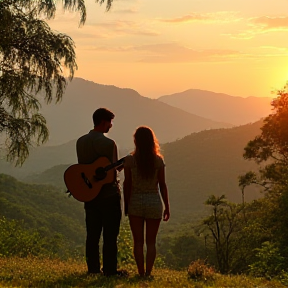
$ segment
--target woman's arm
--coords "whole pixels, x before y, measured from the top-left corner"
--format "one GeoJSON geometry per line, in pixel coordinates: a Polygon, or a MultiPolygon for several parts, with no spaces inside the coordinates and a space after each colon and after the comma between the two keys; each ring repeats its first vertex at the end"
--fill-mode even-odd
{"type": "Polygon", "coordinates": [[[165,168],[164,166],[160,168],[158,172],[158,179],[160,191],[162,198],[165,207],[163,215],[163,219],[164,221],[168,221],[170,217],[170,206],[169,202],[168,191],[165,179],[165,168]]]}
{"type": "Polygon", "coordinates": [[[128,211],[128,207],[131,195],[132,186],[132,182],[131,169],[130,167],[125,167],[124,165],[124,180],[123,185],[124,203],[124,207],[125,215],[127,215],[128,211]]]}

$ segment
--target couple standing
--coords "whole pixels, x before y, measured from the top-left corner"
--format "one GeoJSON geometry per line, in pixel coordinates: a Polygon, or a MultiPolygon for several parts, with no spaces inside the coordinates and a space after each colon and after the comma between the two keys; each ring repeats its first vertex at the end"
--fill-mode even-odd
{"type": "MultiPolygon", "coordinates": [[[[167,221],[170,216],[168,193],[165,178],[164,162],[159,150],[159,144],[152,130],[148,127],[143,126],[136,129],[134,136],[135,149],[131,154],[125,157],[124,164],[124,173],[125,179],[123,185],[125,215],[128,215],[134,242],[133,251],[138,270],[140,276],[150,276],[156,256],[156,238],[161,220],[167,221]],[[146,270],[144,262],[144,241],[146,245],[146,270]],[[164,204],[164,212],[162,206],[162,200],[164,204]],[[160,195],[158,189],[160,187],[160,195]]],[[[101,273],[100,266],[99,245],[100,237],[103,232],[103,272],[104,276],[121,275],[126,271],[117,270],[117,239],[119,231],[121,216],[121,198],[116,179],[113,183],[105,184],[96,198],[84,204],[86,216],[86,260],[89,274],[101,273]]],[[[93,115],[94,129],[87,134],[79,138],[76,144],[78,163],[83,164],[93,163],[98,157],[105,156],[113,163],[118,160],[118,151],[115,142],[104,135],[110,130],[115,115],[106,108],[98,108],[93,115]]]]}

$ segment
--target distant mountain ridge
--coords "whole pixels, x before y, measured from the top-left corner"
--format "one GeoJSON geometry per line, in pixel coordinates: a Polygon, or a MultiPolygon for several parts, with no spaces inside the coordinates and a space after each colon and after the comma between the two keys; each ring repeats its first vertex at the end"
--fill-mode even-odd
{"type": "Polygon", "coordinates": [[[95,110],[100,107],[105,107],[113,111],[116,116],[109,136],[115,140],[120,148],[130,148],[134,146],[132,136],[138,126],[143,125],[150,126],[155,132],[160,142],[163,143],[170,142],[183,137],[191,133],[209,129],[228,127],[233,126],[230,124],[217,122],[197,116],[157,100],[144,97],[132,89],[120,88],[113,86],[99,84],[79,78],[75,78],[69,83],[61,104],[43,105],[42,112],[47,121],[50,132],[50,145],[59,145],[78,138],[93,128],[92,115],[95,110]]]}
{"type": "Polygon", "coordinates": [[[218,93],[196,89],[190,89],[183,92],[166,95],[159,97],[158,100],[188,112],[211,120],[230,123],[236,125],[242,125],[258,121],[262,118],[268,116],[271,112],[271,104],[272,97],[255,97],[251,96],[246,98],[236,96],[232,96],[222,93],[218,93]]]}

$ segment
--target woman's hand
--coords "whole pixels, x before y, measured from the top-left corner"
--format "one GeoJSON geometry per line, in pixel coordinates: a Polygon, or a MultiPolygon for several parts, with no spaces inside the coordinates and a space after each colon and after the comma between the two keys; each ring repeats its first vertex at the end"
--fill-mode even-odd
{"type": "Polygon", "coordinates": [[[163,215],[163,221],[168,221],[170,217],[170,209],[165,209],[163,215]]]}

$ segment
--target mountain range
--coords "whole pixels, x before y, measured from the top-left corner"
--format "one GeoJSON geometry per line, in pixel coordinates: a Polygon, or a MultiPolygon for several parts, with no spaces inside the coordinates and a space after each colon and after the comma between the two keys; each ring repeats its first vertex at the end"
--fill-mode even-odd
{"type": "Polygon", "coordinates": [[[271,105],[272,97],[255,97],[251,96],[246,98],[227,95],[228,94],[218,93],[196,89],[189,89],[189,90],[179,93],[172,94],[159,97],[158,100],[168,104],[174,107],[180,108],[184,111],[210,119],[217,121],[230,123],[237,126],[258,121],[262,118],[268,116],[271,112],[271,105]]]}
{"type": "Polygon", "coordinates": [[[96,83],[79,78],[75,78],[68,85],[61,103],[42,106],[42,112],[47,121],[50,132],[50,138],[49,145],[57,145],[65,143],[78,138],[93,128],[92,115],[95,110],[100,107],[105,107],[113,111],[116,116],[109,136],[115,140],[120,148],[130,148],[134,146],[132,136],[138,126],[143,125],[150,126],[155,132],[160,142],[163,143],[174,141],[194,132],[210,129],[226,127],[232,127],[231,123],[224,123],[215,121],[199,116],[190,113],[157,100],[144,97],[134,90],[126,88],[120,88],[113,86],[96,84],[96,83]]]}

